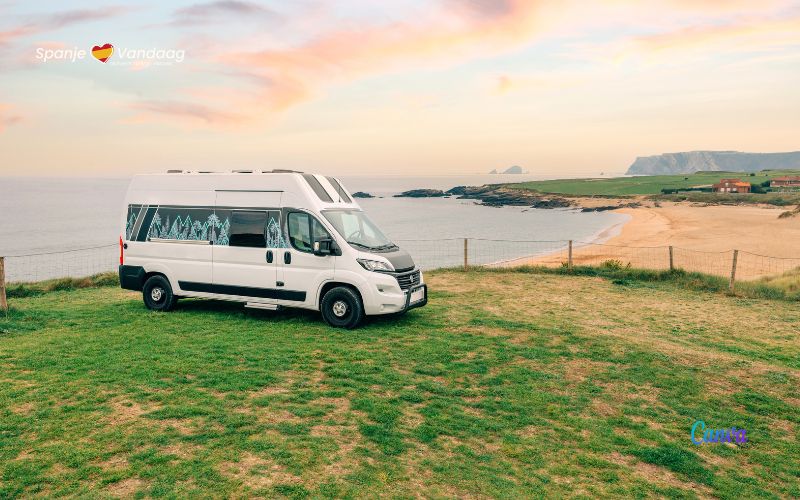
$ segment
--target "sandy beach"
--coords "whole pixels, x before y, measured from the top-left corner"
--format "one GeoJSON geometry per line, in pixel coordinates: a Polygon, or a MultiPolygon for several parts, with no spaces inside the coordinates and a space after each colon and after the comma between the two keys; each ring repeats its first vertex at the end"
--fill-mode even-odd
{"type": "MultiPolygon", "coordinates": [[[[794,207],[780,208],[765,206],[704,206],[686,203],[661,203],[657,206],[649,201],[636,208],[621,208],[615,211],[631,217],[621,228],[611,228],[617,234],[608,238],[599,237],[600,244],[576,245],[573,251],[573,264],[597,264],[607,260],[618,260],[625,265],[654,269],[669,269],[669,246],[673,246],[673,260],[675,267],[724,276],[730,275],[733,248],[740,251],[736,275],[741,279],[751,279],[782,273],[800,266],[800,217],[782,218],[778,216],[794,207]]],[[[506,264],[559,265],[567,260],[567,250],[545,256],[517,260],[506,264]]],[[[585,206],[590,206],[598,200],[586,200],[585,206]]]]}

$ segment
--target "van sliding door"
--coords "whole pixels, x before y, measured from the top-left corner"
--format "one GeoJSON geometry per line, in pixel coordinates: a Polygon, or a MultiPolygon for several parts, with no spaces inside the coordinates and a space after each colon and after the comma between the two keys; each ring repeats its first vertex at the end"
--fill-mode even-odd
{"type": "Polygon", "coordinates": [[[248,302],[274,303],[277,297],[277,257],[276,248],[282,240],[280,228],[280,212],[281,192],[217,191],[216,196],[215,213],[220,222],[221,231],[213,247],[212,293],[235,297],[248,302]]]}

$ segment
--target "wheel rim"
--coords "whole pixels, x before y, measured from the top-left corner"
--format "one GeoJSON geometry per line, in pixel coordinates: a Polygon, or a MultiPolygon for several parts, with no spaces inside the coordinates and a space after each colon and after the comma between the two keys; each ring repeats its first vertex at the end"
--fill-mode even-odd
{"type": "Polygon", "coordinates": [[[347,313],[348,309],[347,304],[343,301],[337,301],[332,305],[332,310],[335,316],[341,318],[347,313]]]}
{"type": "Polygon", "coordinates": [[[164,289],[160,287],[155,287],[151,290],[150,295],[151,299],[155,302],[160,302],[162,299],[164,295],[164,289]]]}

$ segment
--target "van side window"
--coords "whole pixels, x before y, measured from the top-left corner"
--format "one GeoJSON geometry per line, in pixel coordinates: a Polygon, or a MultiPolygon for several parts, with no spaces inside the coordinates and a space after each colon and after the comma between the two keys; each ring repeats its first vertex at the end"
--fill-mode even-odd
{"type": "Polygon", "coordinates": [[[278,210],[270,211],[268,213],[266,240],[267,248],[288,248],[281,226],[281,212],[278,210]]]}
{"type": "Polygon", "coordinates": [[[311,215],[300,212],[290,212],[287,218],[289,239],[293,247],[304,252],[313,252],[313,242],[318,240],[331,238],[330,235],[321,223],[311,215]]]}
{"type": "Polygon", "coordinates": [[[267,211],[248,211],[232,210],[229,245],[233,247],[266,248],[268,243],[266,241],[267,211]]]}
{"type": "MultiPolygon", "coordinates": [[[[189,240],[194,241],[210,241],[212,230],[215,225],[212,209],[208,208],[182,207],[170,207],[161,206],[149,208],[141,229],[148,228],[146,235],[148,239],[189,240]]],[[[139,237],[143,236],[144,231],[139,231],[139,237]]]]}
{"type": "Polygon", "coordinates": [[[132,240],[135,225],[141,211],[142,207],[141,205],[129,205],[128,208],[126,223],[126,233],[125,240],[132,240]]]}

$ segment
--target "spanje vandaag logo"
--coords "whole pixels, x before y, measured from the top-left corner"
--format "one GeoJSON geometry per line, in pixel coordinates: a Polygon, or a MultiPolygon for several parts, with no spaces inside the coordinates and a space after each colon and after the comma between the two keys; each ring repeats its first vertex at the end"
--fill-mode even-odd
{"type": "MultiPolygon", "coordinates": [[[[161,48],[154,47],[150,48],[138,48],[116,47],[110,43],[92,46],[91,56],[103,63],[118,66],[134,66],[138,67],[151,66],[167,66],[177,63],[182,63],[185,58],[185,50],[181,49],[161,48]]],[[[64,61],[73,63],[87,59],[88,51],[77,47],[69,48],[57,46],[55,47],[38,47],[35,51],[35,59],[44,63],[52,61],[64,61]]]]}
{"type": "Polygon", "coordinates": [[[730,443],[734,442],[738,444],[744,444],[748,441],[745,429],[737,429],[735,426],[727,429],[706,429],[706,425],[704,421],[697,420],[691,427],[690,436],[693,444],[697,445],[715,443],[730,443]]]}

